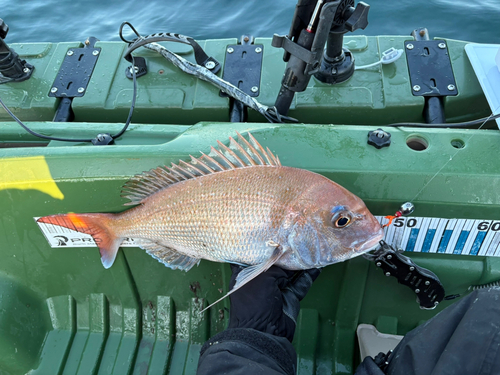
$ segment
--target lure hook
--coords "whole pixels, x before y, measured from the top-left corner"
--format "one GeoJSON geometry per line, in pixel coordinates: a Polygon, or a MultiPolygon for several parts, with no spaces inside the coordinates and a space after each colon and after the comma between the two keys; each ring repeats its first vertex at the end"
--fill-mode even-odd
{"type": "Polygon", "coordinates": [[[415,207],[413,203],[409,202],[404,202],[401,206],[399,210],[393,215],[389,215],[384,217],[390,221],[382,226],[384,228],[390,225],[395,218],[409,215],[414,212],[415,207]]]}

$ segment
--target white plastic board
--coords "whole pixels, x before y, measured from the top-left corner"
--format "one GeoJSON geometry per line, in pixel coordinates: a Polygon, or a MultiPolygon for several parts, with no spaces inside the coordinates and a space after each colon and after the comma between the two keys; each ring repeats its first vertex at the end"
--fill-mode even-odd
{"type": "MultiPolygon", "coordinates": [[[[466,44],[465,49],[467,54],[488,102],[492,110],[493,114],[500,114],[500,68],[497,64],[496,60],[498,55],[500,52],[500,45],[490,44],[466,44]]],[[[496,120],[499,130],[500,128],[500,118],[496,120]]]]}

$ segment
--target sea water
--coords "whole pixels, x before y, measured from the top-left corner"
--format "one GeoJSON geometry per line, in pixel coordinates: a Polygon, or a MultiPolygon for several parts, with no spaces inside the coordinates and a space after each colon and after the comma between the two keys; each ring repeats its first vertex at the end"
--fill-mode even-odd
{"type": "MultiPolygon", "coordinates": [[[[87,0],[0,0],[0,16],[11,28],[6,42],[46,42],[83,41],[91,35],[101,40],[119,40],[118,29],[123,20],[131,22],[142,35],[158,32],[173,32],[193,37],[198,40],[230,37],[239,38],[243,33],[261,37],[272,37],[273,33],[286,34],[289,30],[296,2],[292,0],[255,1],[245,0],[194,0],[188,1],[156,0],[145,1],[87,0]]],[[[500,0],[426,0],[418,2],[410,0],[389,1],[385,0],[365,0],[370,6],[368,27],[354,33],[369,35],[409,35],[414,28],[427,27],[431,36],[485,43],[500,43],[500,0]]]]}

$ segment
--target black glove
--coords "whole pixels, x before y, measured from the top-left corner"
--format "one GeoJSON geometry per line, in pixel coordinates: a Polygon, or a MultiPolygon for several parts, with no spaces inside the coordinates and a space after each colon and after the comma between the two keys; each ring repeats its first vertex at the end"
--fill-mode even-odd
{"type": "MultiPolygon", "coordinates": [[[[301,271],[289,271],[273,265],[271,268],[230,295],[231,306],[230,313],[230,319],[228,328],[250,328],[277,336],[285,337],[291,342],[293,338],[296,326],[296,321],[300,308],[300,302],[305,296],[320,272],[320,268],[301,271]]],[[[234,286],[237,275],[244,267],[231,264],[232,273],[230,288],[234,286]]]]}

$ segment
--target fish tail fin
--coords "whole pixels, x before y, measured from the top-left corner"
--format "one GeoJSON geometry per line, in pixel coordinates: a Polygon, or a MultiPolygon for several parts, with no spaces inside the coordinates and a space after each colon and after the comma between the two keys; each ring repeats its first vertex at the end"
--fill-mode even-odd
{"type": "Polygon", "coordinates": [[[52,215],[39,218],[36,222],[55,225],[91,235],[99,248],[102,264],[106,269],[110,268],[114,261],[119,247],[124,238],[117,236],[111,225],[115,215],[111,214],[80,214],[68,213],[70,214],[52,215]]]}

